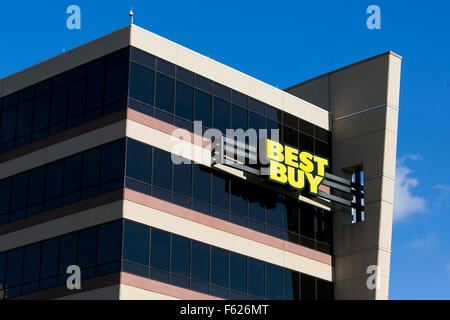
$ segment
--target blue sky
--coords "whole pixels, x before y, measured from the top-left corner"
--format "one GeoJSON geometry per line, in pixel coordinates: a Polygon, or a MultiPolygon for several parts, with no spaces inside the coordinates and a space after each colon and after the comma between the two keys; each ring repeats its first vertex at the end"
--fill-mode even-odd
{"type": "Polygon", "coordinates": [[[390,299],[450,299],[450,218],[448,214],[450,207],[449,157],[450,81],[449,41],[450,29],[448,18],[450,3],[442,1],[278,1],[172,1],[124,0],[119,2],[75,0],[71,1],[1,1],[0,8],[0,79],[15,72],[129,24],[128,10],[134,6],[135,24],[181,44],[270,84],[284,88],[321,74],[386,51],[391,50],[403,56],[398,142],[397,201],[393,231],[390,292],[390,299]],[[66,26],[66,8],[73,3],[81,8],[81,30],[68,30],[66,26]],[[366,8],[373,3],[381,8],[381,30],[368,30],[366,26],[366,8]]]}

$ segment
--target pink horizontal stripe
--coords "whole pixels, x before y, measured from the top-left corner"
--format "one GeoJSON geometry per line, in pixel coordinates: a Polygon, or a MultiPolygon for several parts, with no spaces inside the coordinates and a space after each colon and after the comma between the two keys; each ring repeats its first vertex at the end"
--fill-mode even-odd
{"type": "MultiPolygon", "coordinates": [[[[132,120],[141,124],[152,128],[170,135],[172,135],[175,130],[179,130],[182,129],[173,125],[160,120],[149,116],[129,108],[127,110],[127,119],[132,120]]],[[[210,145],[211,141],[193,133],[186,130],[189,136],[190,140],[186,141],[205,148],[206,148],[210,145]]]]}
{"type": "Polygon", "coordinates": [[[250,229],[192,210],[138,192],[124,188],[124,199],[164,212],[176,216],[226,232],[279,249],[284,250],[297,255],[330,265],[332,264],[332,256],[327,254],[287,241],[250,229]]]}
{"type": "Polygon", "coordinates": [[[120,283],[141,289],[157,293],[176,298],[184,300],[224,300],[217,297],[212,296],[187,289],[175,286],[161,282],[138,276],[123,272],[121,272],[120,277],[120,283]]]}

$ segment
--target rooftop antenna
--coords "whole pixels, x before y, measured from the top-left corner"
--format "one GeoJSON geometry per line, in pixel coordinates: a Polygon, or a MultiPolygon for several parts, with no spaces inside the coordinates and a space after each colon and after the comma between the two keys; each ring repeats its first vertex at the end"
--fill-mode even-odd
{"type": "Polygon", "coordinates": [[[129,15],[131,18],[131,24],[133,24],[133,19],[134,13],[133,12],[133,8],[131,8],[129,14],[129,15]]]}

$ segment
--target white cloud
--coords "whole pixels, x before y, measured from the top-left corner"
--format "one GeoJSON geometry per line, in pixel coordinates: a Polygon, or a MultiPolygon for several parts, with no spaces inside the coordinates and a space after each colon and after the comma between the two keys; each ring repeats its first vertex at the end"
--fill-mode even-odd
{"type": "Polygon", "coordinates": [[[419,184],[419,180],[412,176],[413,172],[406,165],[407,160],[418,161],[422,160],[421,154],[407,154],[398,159],[397,163],[395,189],[394,212],[394,221],[399,221],[420,212],[426,212],[425,200],[424,198],[413,194],[415,189],[419,184]]]}
{"type": "Polygon", "coordinates": [[[440,241],[438,233],[433,232],[428,234],[423,238],[414,240],[410,245],[412,248],[417,249],[431,249],[437,246],[438,245],[440,241]]]}
{"type": "Polygon", "coordinates": [[[450,206],[450,185],[447,185],[440,184],[433,186],[432,190],[436,190],[436,194],[433,201],[434,205],[438,208],[449,208],[450,206]]]}

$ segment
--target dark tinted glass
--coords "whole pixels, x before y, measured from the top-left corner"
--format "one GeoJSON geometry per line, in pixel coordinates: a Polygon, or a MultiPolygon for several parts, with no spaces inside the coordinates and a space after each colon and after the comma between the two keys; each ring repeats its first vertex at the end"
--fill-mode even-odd
{"type": "Polygon", "coordinates": [[[176,235],[172,235],[172,249],[171,254],[172,252],[171,263],[171,272],[182,275],[188,277],[190,273],[189,272],[189,267],[190,263],[189,259],[190,253],[190,240],[186,238],[176,235]]]}
{"type": "Polygon", "coordinates": [[[120,259],[121,253],[122,224],[121,221],[116,221],[99,227],[98,236],[98,250],[97,263],[101,264],[115,261],[120,259]]]}
{"type": "Polygon", "coordinates": [[[81,269],[85,269],[86,268],[95,266],[96,261],[97,239],[97,228],[92,228],[79,232],[79,244],[78,259],[78,263],[81,269]]]}
{"type": "Polygon", "coordinates": [[[270,196],[267,200],[268,200],[266,204],[266,223],[267,223],[274,226],[281,227],[282,227],[282,210],[283,208],[282,201],[281,197],[274,196],[270,196]]]}
{"type": "Polygon", "coordinates": [[[169,254],[170,250],[170,234],[166,232],[156,229],[152,229],[151,234],[151,259],[150,263],[152,268],[156,268],[160,270],[169,271],[169,262],[170,258],[169,254]]]}
{"type": "Polygon", "coordinates": [[[139,224],[128,221],[124,221],[124,239],[123,258],[126,260],[143,265],[148,266],[149,262],[149,248],[150,232],[150,228],[144,225],[139,224]]]}
{"type": "Polygon", "coordinates": [[[298,140],[298,132],[295,130],[289,127],[285,126],[283,126],[283,137],[282,141],[286,144],[287,144],[295,148],[298,148],[299,145],[298,140]]]}
{"type": "Polygon", "coordinates": [[[103,103],[104,79],[104,72],[100,72],[102,73],[95,74],[89,77],[87,81],[87,91],[86,112],[90,112],[101,108],[103,103]]]}
{"type": "Polygon", "coordinates": [[[177,80],[180,80],[188,84],[193,85],[193,74],[192,72],[180,67],[177,67],[176,70],[176,76],[177,80]]]}
{"type": "MultiPolygon", "coordinates": [[[[66,110],[68,102],[68,87],[63,87],[53,91],[52,94],[52,103],[50,119],[52,125],[60,123],[64,121],[66,117],[66,110]]],[[[43,100],[39,103],[43,104],[47,103],[48,95],[46,95],[41,98],[43,100]]],[[[38,102],[36,99],[36,110],[38,102]]]]}
{"type": "Polygon", "coordinates": [[[52,79],[53,87],[54,88],[58,88],[62,86],[67,85],[69,81],[69,73],[67,72],[62,74],[61,74],[57,76],[52,79]]]}
{"type": "Polygon", "coordinates": [[[309,238],[314,239],[315,236],[314,231],[314,214],[315,216],[314,208],[313,206],[306,204],[302,202],[301,204],[300,202],[300,233],[301,235],[309,238]]]}
{"type": "Polygon", "coordinates": [[[248,103],[248,108],[249,110],[258,114],[264,116],[265,111],[265,107],[264,103],[261,102],[253,99],[251,98],[249,98],[248,103]]]}
{"type": "Polygon", "coordinates": [[[99,183],[100,173],[100,150],[101,149],[98,148],[88,151],[83,154],[83,158],[82,187],[84,188],[91,187],[96,185],[99,183]]]}
{"type": "Polygon", "coordinates": [[[9,212],[10,204],[11,181],[11,180],[12,179],[5,179],[0,181],[0,216],[9,212]]]}
{"type": "Polygon", "coordinates": [[[314,277],[305,274],[301,274],[300,286],[301,290],[301,299],[304,300],[316,300],[315,284],[316,280],[314,277]]]}
{"type": "Polygon", "coordinates": [[[199,88],[207,92],[212,93],[213,82],[210,80],[205,78],[198,75],[195,75],[195,87],[199,88]]]}
{"type": "Polygon", "coordinates": [[[173,169],[174,188],[174,192],[185,196],[190,197],[191,195],[191,164],[185,164],[183,163],[178,165],[174,164],[173,169]]]}
{"type": "Polygon", "coordinates": [[[217,83],[214,83],[214,95],[226,101],[230,101],[231,98],[230,93],[231,95],[231,90],[228,88],[224,86],[217,83]]]}
{"type": "Polygon", "coordinates": [[[237,291],[246,292],[247,280],[247,259],[245,256],[231,252],[230,253],[230,288],[237,291]]]}
{"type": "Polygon", "coordinates": [[[46,128],[48,126],[48,122],[50,107],[50,96],[47,94],[36,99],[35,104],[34,113],[33,130],[38,130],[46,128]]]}
{"type": "Polygon", "coordinates": [[[154,148],[154,157],[153,180],[153,185],[154,185],[167,190],[171,190],[172,183],[171,166],[172,168],[171,154],[167,152],[154,148]]]}
{"type": "Polygon", "coordinates": [[[82,80],[77,82],[70,85],[69,94],[69,100],[68,115],[69,119],[83,115],[86,98],[86,80],[82,80]]]}
{"type": "Polygon", "coordinates": [[[20,249],[16,249],[8,252],[7,262],[6,283],[7,287],[13,287],[20,284],[22,280],[23,255],[23,250],[21,247],[20,249]]]}
{"type": "Polygon", "coordinates": [[[310,123],[301,119],[299,119],[299,129],[300,131],[312,136],[314,135],[314,126],[310,123]]]}
{"type": "Polygon", "coordinates": [[[140,181],[150,184],[151,180],[152,148],[140,142],[128,138],[127,143],[127,147],[126,172],[127,176],[140,181]]]}
{"type": "Polygon", "coordinates": [[[247,96],[244,95],[240,93],[233,90],[232,93],[232,103],[235,105],[237,105],[244,108],[247,108],[247,96]]]}
{"type": "Polygon", "coordinates": [[[193,198],[196,200],[202,201],[209,204],[210,200],[210,188],[211,184],[210,179],[210,173],[204,168],[197,164],[193,164],[193,198]]]}
{"type": "Polygon", "coordinates": [[[7,254],[4,253],[0,254],[0,298],[3,298],[3,296],[5,288],[5,284],[6,268],[6,255],[7,254]]]}
{"type": "Polygon", "coordinates": [[[59,257],[59,274],[62,275],[66,274],[68,266],[73,265],[77,265],[77,245],[78,241],[76,232],[62,237],[60,240],[59,257]]]}
{"type": "Polygon", "coordinates": [[[213,171],[212,178],[212,204],[217,207],[228,210],[229,198],[229,184],[228,180],[225,175],[221,174],[217,172],[213,171]]]}
{"type": "Polygon", "coordinates": [[[209,281],[210,259],[210,247],[207,245],[196,241],[192,241],[192,268],[191,275],[192,279],[208,282],[209,281]]]}
{"type": "Polygon", "coordinates": [[[82,158],[81,155],[76,155],[65,160],[64,177],[64,192],[65,194],[74,192],[80,190],[81,176],[81,162],[82,158]]]}
{"type": "Polygon", "coordinates": [[[299,273],[291,270],[284,269],[283,272],[283,299],[286,300],[298,300],[299,298],[299,277],[300,277],[299,273]]]}
{"type": "Polygon", "coordinates": [[[21,137],[25,135],[30,134],[32,130],[32,123],[33,105],[33,101],[26,101],[28,102],[21,103],[19,106],[17,116],[18,117],[17,122],[17,128],[16,135],[17,137],[21,137]]]}
{"type": "Polygon", "coordinates": [[[174,77],[175,75],[175,66],[171,63],[161,59],[157,59],[157,69],[158,71],[167,75],[171,77],[174,77]]]}
{"type": "Polygon", "coordinates": [[[47,168],[46,183],[46,194],[45,198],[48,200],[60,196],[62,191],[63,166],[63,161],[59,161],[49,165],[47,168]]]}
{"type": "Polygon", "coordinates": [[[155,106],[158,108],[173,114],[174,102],[174,80],[171,78],[161,74],[157,72],[156,79],[156,99],[155,106]]]}
{"type": "Polygon", "coordinates": [[[24,269],[23,280],[25,283],[29,282],[33,282],[39,280],[40,263],[41,249],[41,245],[39,242],[38,244],[30,245],[25,248],[24,259],[24,269]]]}
{"type": "Polygon", "coordinates": [[[0,143],[3,143],[11,140],[14,139],[15,135],[16,113],[16,108],[12,108],[4,110],[3,109],[2,116],[1,124],[0,133],[1,131],[0,139],[0,143]]]}
{"type": "Polygon", "coordinates": [[[106,145],[102,147],[102,152],[101,156],[102,160],[101,177],[101,181],[105,182],[122,177],[123,177],[124,173],[124,140],[119,140],[119,141],[106,145]]]}
{"type": "Polygon", "coordinates": [[[123,64],[118,66],[117,66],[107,70],[106,75],[106,84],[105,99],[105,103],[108,104],[116,101],[125,98],[127,94],[128,81],[128,64],[123,64]]]}
{"type": "Polygon", "coordinates": [[[333,283],[331,282],[320,279],[316,279],[317,283],[317,300],[332,300],[334,295],[333,290],[333,283]]]}
{"type": "Polygon", "coordinates": [[[213,247],[211,249],[211,283],[223,287],[228,288],[228,251],[219,248],[213,247]]]}
{"type": "Polygon", "coordinates": [[[58,253],[59,239],[51,239],[43,242],[42,247],[42,257],[41,274],[41,278],[45,278],[52,277],[57,275],[58,267],[58,253]]]}
{"type": "Polygon", "coordinates": [[[224,136],[226,133],[226,129],[230,129],[230,103],[221,99],[215,97],[214,102],[214,117],[213,115],[214,120],[213,124],[214,128],[220,130],[224,136]]]}
{"type": "Polygon", "coordinates": [[[245,196],[245,189],[246,185],[243,180],[242,182],[240,179],[234,179],[232,180],[231,189],[231,211],[238,214],[242,216],[246,216],[247,214],[247,200],[245,196]]]}
{"type": "Polygon", "coordinates": [[[285,112],[283,115],[283,124],[286,126],[288,126],[294,129],[298,129],[298,118],[290,114],[285,112]]]}
{"type": "Polygon", "coordinates": [[[248,114],[247,110],[242,108],[235,105],[233,105],[232,108],[232,128],[236,130],[236,129],[240,129],[247,130],[248,124],[248,114]]]}
{"type": "Polygon", "coordinates": [[[264,262],[252,258],[248,258],[248,293],[254,296],[264,298],[264,262]]]}
{"type": "Polygon", "coordinates": [[[31,205],[35,204],[40,203],[43,201],[44,197],[44,193],[45,189],[44,190],[45,180],[45,167],[41,167],[43,168],[38,168],[31,171],[29,179],[29,192],[28,203],[31,205]]]}
{"type": "Polygon", "coordinates": [[[266,264],[266,287],[267,285],[266,291],[267,293],[266,298],[272,300],[281,300],[282,298],[282,269],[281,267],[270,264],[266,264]]]}
{"type": "Polygon", "coordinates": [[[311,137],[302,133],[300,133],[298,134],[299,138],[299,147],[301,151],[308,151],[312,153],[314,152],[314,139],[311,137]]]}
{"type": "Polygon", "coordinates": [[[192,120],[193,116],[193,89],[192,87],[181,82],[177,81],[176,86],[176,99],[175,114],[180,117],[190,120],[192,120]]]}
{"type": "Polygon", "coordinates": [[[194,119],[198,121],[202,121],[202,125],[205,127],[211,127],[212,107],[212,96],[209,94],[200,90],[195,90],[195,114],[194,119]]]}
{"type": "Polygon", "coordinates": [[[137,64],[131,62],[130,77],[130,97],[148,104],[153,105],[154,103],[154,71],[137,64]]]}
{"type": "Polygon", "coordinates": [[[255,113],[251,112],[249,112],[249,128],[256,130],[258,134],[260,132],[257,130],[264,129],[265,129],[265,121],[264,117],[255,113]]]}
{"type": "Polygon", "coordinates": [[[278,122],[282,122],[282,111],[272,107],[266,105],[266,117],[271,120],[278,122]]]}
{"type": "Polygon", "coordinates": [[[12,196],[12,210],[17,210],[25,207],[27,203],[27,199],[28,179],[28,175],[29,174],[25,173],[13,177],[12,196]]]}
{"type": "Polygon", "coordinates": [[[147,53],[138,49],[132,47],[131,50],[131,60],[150,68],[154,69],[155,67],[155,62],[156,60],[154,56],[147,53]]]}
{"type": "Polygon", "coordinates": [[[99,72],[104,70],[105,66],[105,63],[106,59],[104,58],[100,58],[89,63],[87,67],[88,75],[91,75],[99,72]]]}
{"type": "Polygon", "coordinates": [[[286,206],[283,210],[284,217],[283,218],[284,228],[291,232],[298,234],[299,232],[299,222],[298,203],[296,200],[292,199],[287,199],[286,202],[286,206]]]}

